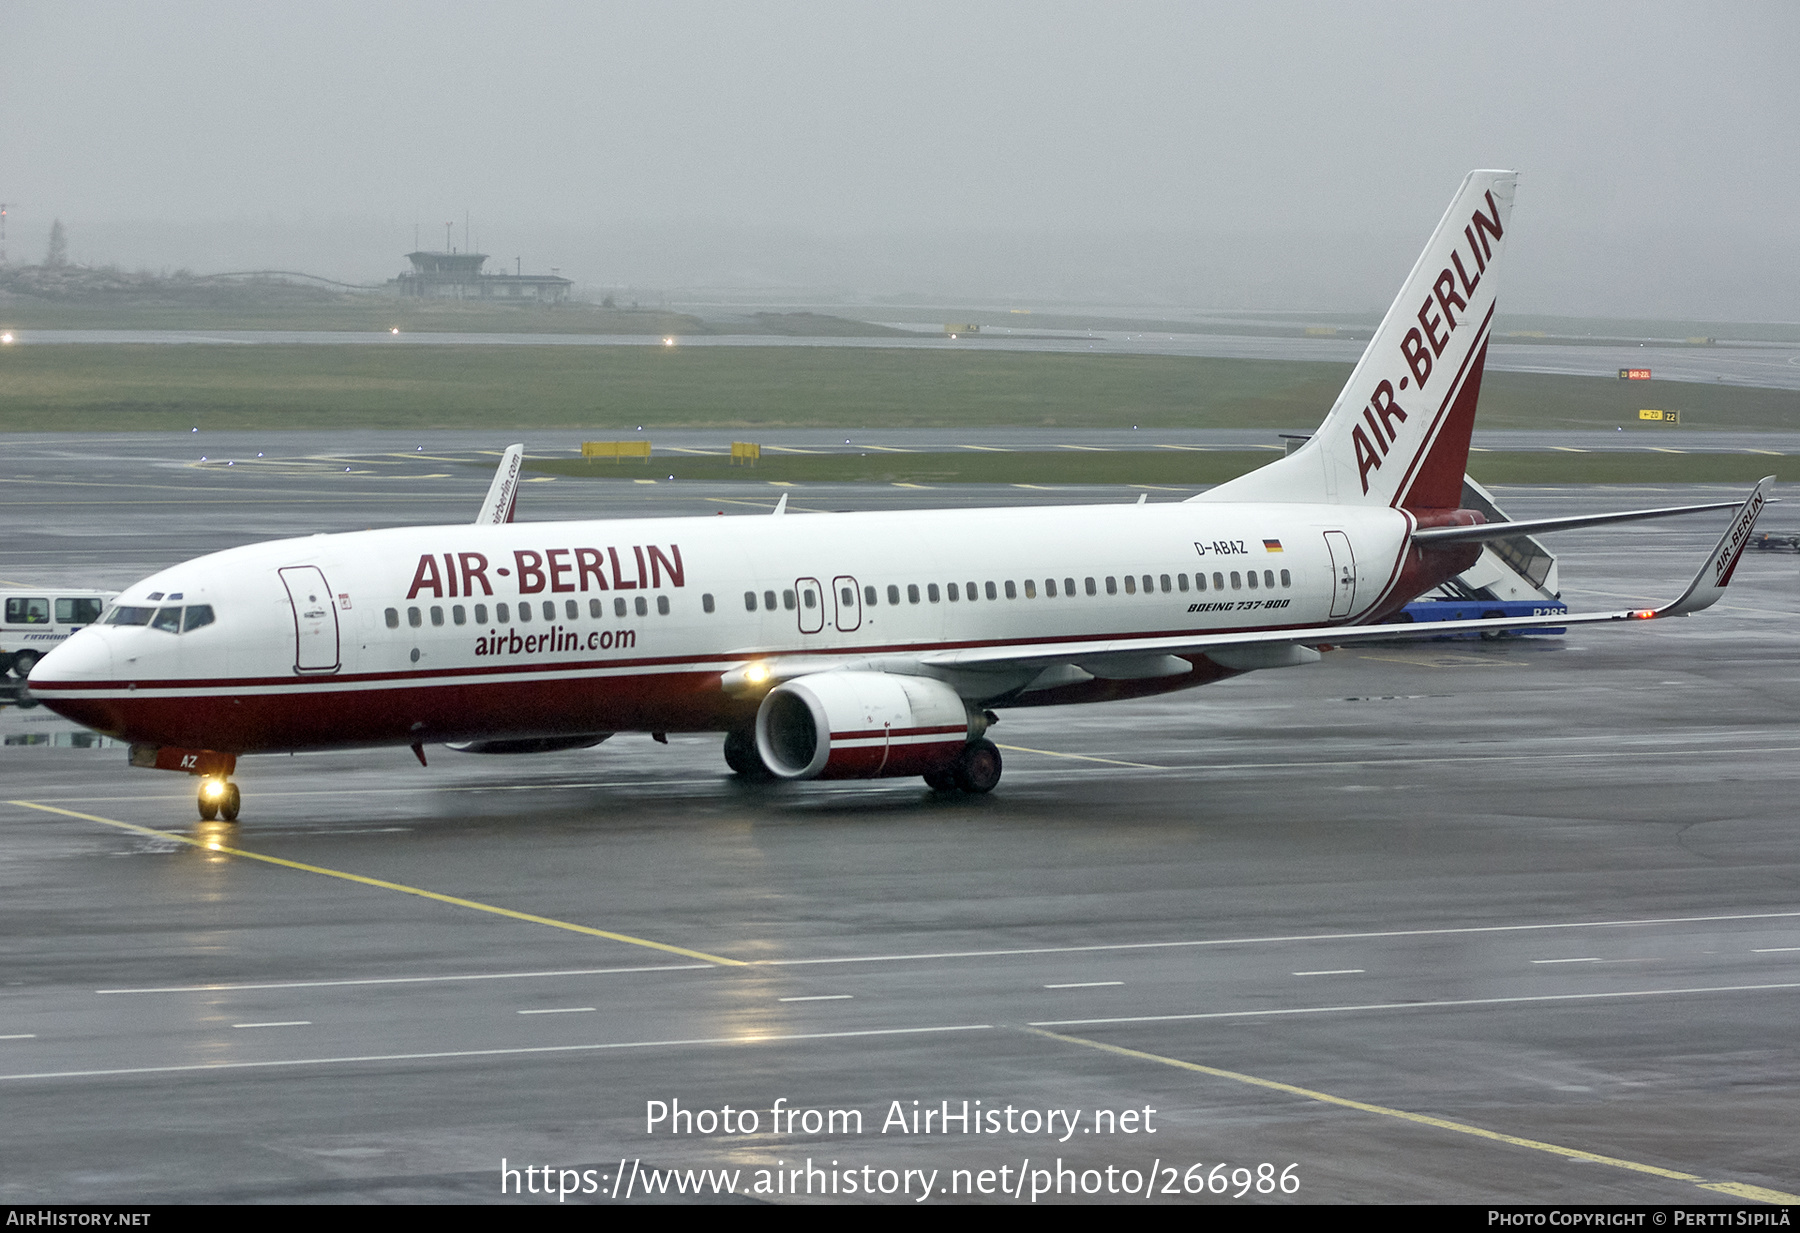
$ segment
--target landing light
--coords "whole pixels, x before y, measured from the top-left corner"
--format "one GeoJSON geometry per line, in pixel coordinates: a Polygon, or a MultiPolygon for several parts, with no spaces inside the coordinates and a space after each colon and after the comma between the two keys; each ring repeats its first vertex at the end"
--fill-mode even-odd
{"type": "Polygon", "coordinates": [[[396,326],[390,329],[390,335],[398,335],[400,332],[396,326]]]}
{"type": "Polygon", "coordinates": [[[762,664],[753,664],[745,669],[744,678],[748,683],[759,685],[767,681],[771,674],[769,668],[762,664]]]}
{"type": "Polygon", "coordinates": [[[11,344],[14,340],[13,334],[9,332],[0,333],[0,344],[11,344]]]}
{"type": "Polygon", "coordinates": [[[665,346],[674,346],[675,340],[671,337],[666,337],[662,340],[665,346]]]}
{"type": "Polygon", "coordinates": [[[216,800],[222,798],[225,793],[225,784],[223,780],[217,779],[209,779],[203,787],[203,794],[210,800],[216,800]]]}

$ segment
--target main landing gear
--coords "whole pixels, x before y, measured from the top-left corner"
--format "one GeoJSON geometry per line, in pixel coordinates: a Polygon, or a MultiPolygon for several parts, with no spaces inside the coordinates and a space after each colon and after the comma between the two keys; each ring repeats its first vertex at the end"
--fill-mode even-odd
{"type": "Polygon", "coordinates": [[[228,823],[237,822],[242,798],[237,784],[221,778],[206,778],[202,782],[198,797],[198,807],[201,819],[209,822],[221,817],[228,823]]]}
{"type": "Polygon", "coordinates": [[[774,777],[764,762],[757,747],[754,730],[741,729],[727,733],[723,749],[725,760],[732,771],[746,781],[766,781],[774,777]]]}
{"type": "Polygon", "coordinates": [[[974,795],[989,793],[998,785],[1003,768],[999,750],[991,741],[981,739],[966,746],[950,765],[940,770],[928,773],[924,777],[926,784],[938,793],[957,790],[974,795]]]}

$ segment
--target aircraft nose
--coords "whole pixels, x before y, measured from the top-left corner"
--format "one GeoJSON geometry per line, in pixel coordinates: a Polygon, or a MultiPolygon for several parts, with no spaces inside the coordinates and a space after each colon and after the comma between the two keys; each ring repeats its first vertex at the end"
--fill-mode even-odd
{"type": "Polygon", "coordinates": [[[114,662],[110,642],[105,631],[91,627],[78,632],[50,651],[35,665],[28,679],[29,687],[66,682],[102,681],[113,679],[114,662]]]}

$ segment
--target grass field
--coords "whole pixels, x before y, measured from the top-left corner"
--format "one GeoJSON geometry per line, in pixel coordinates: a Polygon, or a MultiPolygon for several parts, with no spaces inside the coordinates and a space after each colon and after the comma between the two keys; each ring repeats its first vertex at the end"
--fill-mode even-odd
{"type": "MultiPolygon", "coordinates": [[[[528,460],[525,471],[571,478],[619,482],[677,479],[793,484],[863,482],[931,486],[961,483],[998,483],[1036,485],[1117,484],[1176,487],[1218,484],[1279,458],[1279,451],[1163,450],[1148,451],[943,452],[806,455],[766,455],[757,466],[731,466],[725,457],[656,457],[649,461],[528,460]]],[[[1479,452],[1472,454],[1468,472],[1483,484],[1702,483],[1750,483],[1770,473],[1783,480],[1800,480],[1800,457],[1718,454],[1479,452]]]]}
{"type": "MultiPolygon", "coordinates": [[[[402,340],[391,346],[15,346],[0,348],[0,430],[95,430],[414,428],[578,429],[598,435],[628,429],[715,427],[736,434],[796,427],[930,427],[976,425],[1057,428],[1175,427],[1309,430],[1317,425],[1349,373],[1348,365],[1130,355],[1065,355],[986,350],[902,350],[854,347],[606,347],[406,346],[402,340]]],[[[1800,391],[1490,372],[1484,386],[1479,423],[1483,428],[1625,428],[1672,445],[1692,429],[1789,430],[1800,424],[1800,391]],[[1638,427],[1638,408],[1681,409],[1682,428],[1638,427]]]]}

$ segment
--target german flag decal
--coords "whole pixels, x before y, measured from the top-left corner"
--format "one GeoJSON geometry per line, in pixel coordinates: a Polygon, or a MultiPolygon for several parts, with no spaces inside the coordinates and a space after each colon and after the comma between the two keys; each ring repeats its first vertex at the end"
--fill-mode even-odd
{"type": "Polygon", "coordinates": [[[1280,539],[1264,539],[1262,542],[1266,552],[1277,553],[1284,552],[1280,539]]]}

